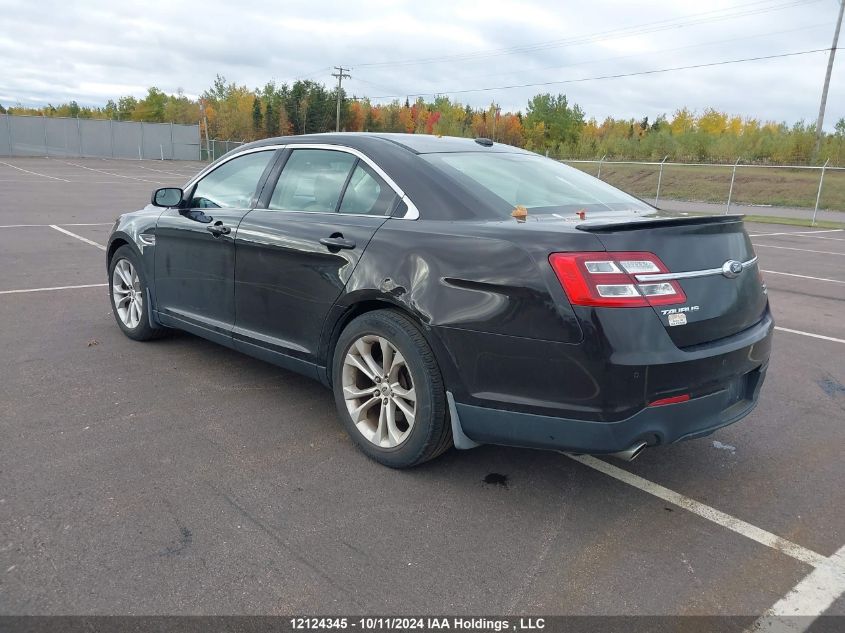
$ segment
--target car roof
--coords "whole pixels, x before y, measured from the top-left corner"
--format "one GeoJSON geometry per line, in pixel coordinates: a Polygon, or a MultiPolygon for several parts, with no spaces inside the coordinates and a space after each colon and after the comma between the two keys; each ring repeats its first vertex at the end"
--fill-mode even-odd
{"type": "Polygon", "coordinates": [[[501,143],[482,144],[471,138],[422,134],[384,133],[346,132],[342,133],[330,133],[310,134],[263,139],[249,145],[249,147],[257,147],[265,145],[312,143],[341,144],[358,149],[366,150],[387,142],[403,148],[415,154],[456,152],[519,153],[530,153],[525,150],[501,143]]]}

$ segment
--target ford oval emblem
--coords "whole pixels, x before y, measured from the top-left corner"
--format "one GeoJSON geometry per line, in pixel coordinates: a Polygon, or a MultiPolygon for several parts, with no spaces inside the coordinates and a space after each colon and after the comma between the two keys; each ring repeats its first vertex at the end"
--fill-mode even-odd
{"type": "Polygon", "coordinates": [[[735,278],[739,276],[742,272],[744,268],[742,263],[738,261],[734,260],[727,260],[723,265],[721,270],[723,275],[727,278],[735,278]]]}

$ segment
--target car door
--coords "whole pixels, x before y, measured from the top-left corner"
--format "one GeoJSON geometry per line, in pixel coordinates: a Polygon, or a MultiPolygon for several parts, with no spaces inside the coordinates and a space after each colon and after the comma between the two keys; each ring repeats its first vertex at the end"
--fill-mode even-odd
{"type": "Polygon", "coordinates": [[[365,160],[342,148],[294,148],[287,149],[279,177],[273,187],[271,178],[257,207],[244,217],[236,236],[235,293],[236,321],[233,335],[235,347],[287,367],[311,374],[317,362],[316,354],[322,327],[327,314],[344,287],[374,233],[386,220],[397,201],[397,194],[365,160]]]}
{"type": "Polygon", "coordinates": [[[169,208],[162,213],[157,222],[154,273],[156,293],[156,309],[162,323],[186,329],[225,344],[231,344],[231,332],[235,316],[234,299],[235,233],[242,218],[253,206],[277,153],[275,149],[244,153],[223,163],[205,175],[185,193],[186,201],[183,208],[169,208]]]}

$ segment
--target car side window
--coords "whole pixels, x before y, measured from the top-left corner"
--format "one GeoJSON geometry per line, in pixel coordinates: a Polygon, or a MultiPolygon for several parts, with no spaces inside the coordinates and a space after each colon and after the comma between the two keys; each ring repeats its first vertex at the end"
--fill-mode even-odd
{"type": "Polygon", "coordinates": [[[375,174],[369,166],[359,161],[348,183],[339,211],[346,214],[387,215],[394,205],[396,198],[395,192],[375,174]]]}
{"type": "Polygon", "coordinates": [[[201,179],[196,186],[192,196],[191,208],[223,208],[246,209],[252,206],[258,184],[265,170],[275,154],[275,149],[246,154],[228,161],[201,179]]]}
{"type": "Polygon", "coordinates": [[[357,159],[351,154],[339,151],[316,149],[295,149],[291,154],[284,166],[268,205],[268,209],[275,210],[314,212],[335,212],[350,172],[357,159]]]}

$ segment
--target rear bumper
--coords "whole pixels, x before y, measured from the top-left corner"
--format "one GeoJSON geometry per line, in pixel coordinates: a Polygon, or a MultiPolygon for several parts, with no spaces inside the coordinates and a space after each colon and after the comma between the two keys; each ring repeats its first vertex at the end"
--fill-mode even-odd
{"type": "Polygon", "coordinates": [[[748,415],[756,405],[767,367],[763,365],[724,386],[722,390],[681,403],[646,408],[626,419],[615,422],[602,422],[571,419],[481,407],[456,403],[456,409],[463,432],[474,442],[598,454],[622,451],[641,441],[654,445],[662,445],[705,436],[748,415]]]}

